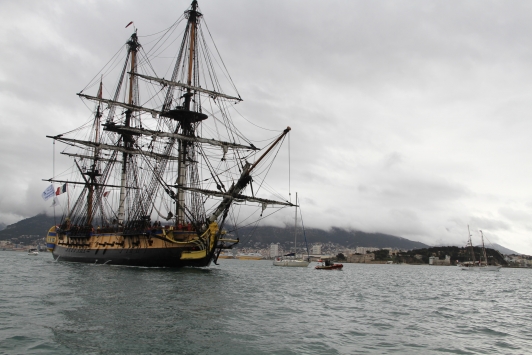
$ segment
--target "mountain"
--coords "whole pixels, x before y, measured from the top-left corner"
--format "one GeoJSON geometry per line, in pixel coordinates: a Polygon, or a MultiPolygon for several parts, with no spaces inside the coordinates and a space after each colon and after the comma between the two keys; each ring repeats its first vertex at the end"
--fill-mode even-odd
{"type": "MultiPolygon", "coordinates": [[[[425,248],[429,246],[426,244],[391,235],[379,233],[368,233],[360,231],[352,231],[339,228],[333,228],[329,230],[317,229],[305,229],[305,233],[308,244],[319,243],[334,243],[349,248],[362,247],[391,248],[406,249],[425,248]]],[[[267,226],[259,227],[244,227],[230,233],[235,237],[240,238],[240,247],[254,247],[258,246],[265,247],[272,243],[279,243],[286,246],[293,245],[294,236],[294,232],[293,228],[283,228],[267,226]]],[[[22,235],[28,235],[44,237],[50,227],[59,222],[59,218],[50,217],[44,214],[40,214],[33,217],[28,218],[7,226],[5,229],[0,231],[0,240],[4,240],[16,238],[22,235]]],[[[304,237],[301,229],[299,229],[297,240],[298,245],[304,241],[304,237]]],[[[228,225],[225,229],[231,231],[232,227],[228,225]]]]}
{"type": "MultiPolygon", "coordinates": [[[[332,228],[331,230],[313,229],[305,229],[305,233],[308,244],[319,243],[332,243],[341,245],[348,248],[362,247],[391,248],[405,249],[424,248],[429,247],[426,244],[391,235],[379,233],[368,233],[360,231],[352,231],[339,228],[332,228]]],[[[294,232],[293,228],[284,228],[264,226],[265,227],[247,227],[241,228],[231,234],[235,237],[239,237],[241,242],[241,247],[264,245],[268,245],[272,243],[279,243],[283,245],[293,244],[294,236],[294,232]]],[[[299,229],[297,240],[298,245],[305,240],[303,234],[299,229]]]]}
{"type": "MultiPolygon", "coordinates": [[[[0,240],[5,240],[18,237],[22,235],[28,235],[44,237],[51,226],[59,222],[54,222],[54,217],[50,217],[44,214],[40,214],[33,217],[27,218],[22,220],[18,222],[7,226],[2,230],[0,232],[0,240]]],[[[59,221],[59,218],[56,219],[59,221]]]]}
{"type": "Polygon", "coordinates": [[[514,251],[504,247],[496,243],[494,243],[485,246],[499,251],[501,254],[506,255],[514,254],[518,255],[521,254],[514,251]]]}
{"type": "MultiPolygon", "coordinates": [[[[388,248],[407,249],[405,250],[431,248],[426,244],[391,235],[379,233],[368,233],[360,231],[347,230],[333,227],[329,230],[317,229],[305,229],[306,238],[309,245],[316,243],[334,243],[348,248],[363,247],[388,248]]],[[[232,231],[233,227],[227,226],[226,228],[232,236],[240,238],[240,247],[266,247],[272,243],[279,243],[284,246],[293,245],[294,237],[294,229],[287,227],[283,228],[270,226],[250,227],[245,227],[232,231]]],[[[51,217],[44,214],[40,214],[9,225],[0,222],[0,240],[7,240],[24,236],[32,236],[36,239],[44,237],[50,227],[59,222],[60,218],[51,217]]],[[[519,253],[494,243],[486,246],[499,251],[502,254],[506,255],[519,253]]],[[[297,239],[298,247],[304,240],[303,231],[299,229],[297,239]]]]}

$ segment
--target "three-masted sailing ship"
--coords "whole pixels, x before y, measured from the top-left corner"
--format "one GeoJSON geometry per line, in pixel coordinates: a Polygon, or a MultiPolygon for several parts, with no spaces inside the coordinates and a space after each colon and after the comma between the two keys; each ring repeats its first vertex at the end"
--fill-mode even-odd
{"type": "Polygon", "coordinates": [[[68,202],[60,222],[48,230],[47,244],[55,259],[63,261],[161,267],[206,266],[216,261],[221,251],[232,247],[239,240],[225,233],[224,225],[235,225],[240,216],[240,208],[252,205],[261,217],[266,207],[282,208],[295,205],[271,191],[268,199],[257,196],[259,189],[264,188],[263,180],[290,129],[285,128],[260,150],[237,129],[231,116],[232,109],[241,99],[216,49],[212,51],[209,46],[210,32],[202,26],[204,19],[197,2],[193,1],[190,8],[158,39],[149,38],[154,45],[148,50],[144,50],[136,30],[126,42],[125,56],[121,65],[115,57],[102,72],[102,79],[113,68],[118,68],[117,84],[107,96],[99,74],[78,96],[94,106],[90,121],[76,130],[48,137],[67,146],[61,153],[73,159],[72,169],[45,180],[60,185],[68,194],[68,202]],[[157,75],[150,59],[164,57],[160,54],[172,41],[169,36],[176,32],[179,25],[184,26],[182,39],[174,53],[175,62],[171,68],[171,76],[167,79],[157,75]],[[217,73],[221,70],[235,94],[225,93],[217,73]],[[93,88],[96,95],[85,92],[93,88]]]}

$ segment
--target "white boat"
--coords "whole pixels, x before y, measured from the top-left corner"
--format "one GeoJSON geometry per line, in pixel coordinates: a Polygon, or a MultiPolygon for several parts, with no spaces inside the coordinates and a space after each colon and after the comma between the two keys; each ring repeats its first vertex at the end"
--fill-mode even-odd
{"type": "Polygon", "coordinates": [[[37,250],[38,249],[29,249],[28,251],[28,255],[37,255],[39,254],[37,250]]]}
{"type": "Polygon", "coordinates": [[[489,265],[484,243],[483,235],[481,230],[479,231],[481,236],[482,242],[482,251],[481,258],[484,257],[484,263],[482,260],[476,261],[474,251],[473,245],[471,239],[471,235],[469,229],[469,225],[468,227],[469,239],[468,244],[471,249],[472,258],[472,262],[467,262],[461,263],[456,266],[460,267],[462,271],[499,271],[502,267],[499,265],[489,265]]]}
{"type": "Polygon", "coordinates": [[[306,267],[310,264],[308,260],[298,259],[293,259],[277,257],[278,258],[274,259],[273,264],[275,266],[296,267],[306,267]]]}
{"type": "Polygon", "coordinates": [[[500,265],[475,265],[477,266],[470,265],[466,265],[462,264],[458,266],[461,267],[461,270],[468,271],[498,271],[502,268],[501,267],[500,265]]]}
{"type": "Polygon", "coordinates": [[[296,267],[307,267],[310,263],[310,258],[308,254],[308,247],[307,250],[307,256],[306,260],[302,258],[297,258],[297,199],[297,192],[296,194],[296,201],[295,206],[296,204],[295,220],[294,253],[287,254],[282,257],[276,257],[273,262],[273,266],[296,267]]]}

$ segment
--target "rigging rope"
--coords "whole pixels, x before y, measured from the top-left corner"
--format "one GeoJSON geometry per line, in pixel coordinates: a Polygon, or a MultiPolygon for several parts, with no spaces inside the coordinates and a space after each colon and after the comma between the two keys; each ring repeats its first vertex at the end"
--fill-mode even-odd
{"type": "Polygon", "coordinates": [[[219,57],[225,70],[225,73],[233,86],[233,87],[240,98],[240,94],[239,94],[235,84],[234,83],[231,76],[230,76],[229,72],[226,67],[221,55],[218,49],[206,22],[204,18],[203,24],[204,23],[208,33],[219,57]]]}
{"type": "MultiPolygon", "coordinates": [[[[288,133],[288,168],[289,166],[288,173],[289,177],[288,181],[289,193],[289,200],[291,203],[291,168],[290,149],[290,133],[288,133]]],[[[296,203],[297,205],[297,200],[296,203]]]]}

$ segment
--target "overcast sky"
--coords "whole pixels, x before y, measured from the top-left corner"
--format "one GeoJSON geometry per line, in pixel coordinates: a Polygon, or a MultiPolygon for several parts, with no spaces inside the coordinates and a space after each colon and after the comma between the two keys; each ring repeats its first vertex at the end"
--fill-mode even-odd
{"type": "MultiPolygon", "coordinates": [[[[306,227],[328,228],[334,226],[370,232],[383,232],[430,244],[465,245],[468,223],[478,244],[478,228],[491,241],[522,253],[532,254],[532,165],[529,160],[532,144],[532,49],[532,2],[522,1],[233,1],[203,0],[198,4],[243,101],[238,108],[249,120],[268,128],[281,130],[291,125],[291,190],[300,194],[306,227]]],[[[126,41],[133,30],[124,26],[133,20],[140,36],[155,33],[171,25],[189,6],[191,1],[1,0],[0,5],[0,117],[2,132],[0,143],[0,221],[9,224],[51,209],[39,196],[48,184],[40,180],[52,177],[52,141],[44,136],[62,133],[85,122],[91,113],[77,95],[126,41]]]]}

